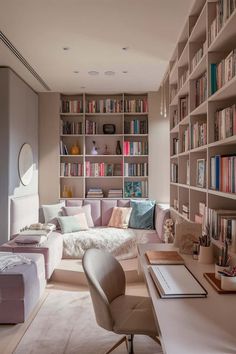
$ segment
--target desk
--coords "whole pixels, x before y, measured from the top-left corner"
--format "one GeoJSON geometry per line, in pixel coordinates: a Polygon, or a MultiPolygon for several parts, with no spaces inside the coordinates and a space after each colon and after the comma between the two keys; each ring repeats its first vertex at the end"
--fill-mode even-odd
{"type": "Polygon", "coordinates": [[[171,245],[167,244],[140,244],[138,247],[140,267],[142,268],[149,293],[152,301],[155,317],[159,330],[163,350],[165,354],[236,354],[236,294],[219,295],[207,281],[203,276],[203,272],[214,272],[214,266],[200,264],[190,256],[184,255],[183,257],[187,266],[206,289],[208,292],[208,298],[162,299],[161,299],[149,273],[148,268],[149,265],[145,253],[148,250],[178,250],[171,245]]]}

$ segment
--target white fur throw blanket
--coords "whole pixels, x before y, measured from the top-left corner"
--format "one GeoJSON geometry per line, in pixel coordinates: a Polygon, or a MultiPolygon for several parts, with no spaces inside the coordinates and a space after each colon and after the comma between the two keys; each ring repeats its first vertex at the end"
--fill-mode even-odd
{"type": "Polygon", "coordinates": [[[77,258],[81,259],[86,250],[91,248],[95,248],[105,250],[109,252],[119,260],[137,257],[137,243],[141,243],[146,242],[146,238],[144,234],[137,234],[135,230],[129,229],[123,229],[107,227],[96,227],[88,230],[65,234],[63,236],[63,258],[77,258]]]}

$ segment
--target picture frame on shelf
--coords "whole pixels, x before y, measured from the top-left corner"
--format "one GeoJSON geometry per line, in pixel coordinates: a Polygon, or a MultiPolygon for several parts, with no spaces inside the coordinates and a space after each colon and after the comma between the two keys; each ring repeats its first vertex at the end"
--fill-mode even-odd
{"type": "Polygon", "coordinates": [[[197,178],[196,179],[196,186],[202,188],[206,187],[205,186],[205,178],[206,164],[206,160],[204,159],[197,159],[197,163],[196,174],[197,178]]]}

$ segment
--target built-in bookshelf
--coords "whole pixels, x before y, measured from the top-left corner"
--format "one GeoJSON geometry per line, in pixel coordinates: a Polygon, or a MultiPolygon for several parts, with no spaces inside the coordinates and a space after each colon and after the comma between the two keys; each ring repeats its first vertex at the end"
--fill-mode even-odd
{"type": "MultiPolygon", "coordinates": [[[[172,56],[168,71],[169,79],[170,155],[170,203],[173,216],[210,226],[214,244],[220,246],[226,237],[227,231],[234,232],[236,237],[236,107],[236,41],[236,1],[219,0],[215,1],[197,0],[194,4],[172,56]],[[213,235],[215,231],[213,226],[220,222],[222,227],[213,235]],[[228,213],[221,212],[228,209],[228,213]]],[[[236,243],[233,247],[236,253],[236,243]]]]}
{"type": "Polygon", "coordinates": [[[60,137],[59,141],[60,157],[60,199],[75,198],[112,198],[116,197],[139,198],[148,198],[148,98],[147,94],[120,94],[95,94],[61,95],[60,124],[60,137]]]}

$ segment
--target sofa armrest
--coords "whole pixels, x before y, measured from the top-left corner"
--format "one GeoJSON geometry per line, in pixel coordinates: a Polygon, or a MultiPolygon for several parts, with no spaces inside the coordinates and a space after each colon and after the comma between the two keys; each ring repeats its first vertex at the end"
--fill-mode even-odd
{"type": "Polygon", "coordinates": [[[155,213],[155,228],[158,236],[164,243],[164,226],[166,219],[169,219],[170,217],[170,209],[169,204],[156,204],[155,213]]]}

